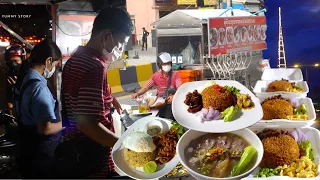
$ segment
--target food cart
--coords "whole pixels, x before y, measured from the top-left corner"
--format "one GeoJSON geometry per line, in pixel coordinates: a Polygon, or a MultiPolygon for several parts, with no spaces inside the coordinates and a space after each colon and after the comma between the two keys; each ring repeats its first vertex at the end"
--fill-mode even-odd
{"type": "MultiPolygon", "coordinates": [[[[220,77],[220,74],[226,74],[223,72],[218,73],[220,78],[214,76],[213,70],[214,69],[207,65],[207,60],[210,55],[208,44],[209,35],[208,30],[208,19],[227,17],[233,18],[238,17],[244,17],[255,16],[250,13],[242,10],[228,8],[230,9],[216,9],[194,10],[177,10],[162,18],[156,21],[152,24],[155,29],[156,39],[156,45],[157,53],[165,51],[173,55],[173,59],[183,56],[182,57],[182,62],[176,62],[179,64],[178,69],[187,69],[200,70],[201,72],[200,79],[228,79],[220,77]],[[233,11],[233,16],[231,15],[231,11],[233,11]]],[[[254,65],[257,61],[256,59],[261,59],[261,51],[252,52],[252,58],[255,62],[251,61],[254,65]]],[[[242,69],[247,69],[250,64],[242,67],[242,69]]]]}

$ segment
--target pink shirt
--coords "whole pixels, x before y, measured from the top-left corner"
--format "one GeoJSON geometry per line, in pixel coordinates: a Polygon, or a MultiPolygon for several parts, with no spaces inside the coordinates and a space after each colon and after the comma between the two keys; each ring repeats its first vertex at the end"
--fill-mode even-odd
{"type": "MultiPolygon", "coordinates": [[[[150,79],[148,81],[146,86],[150,89],[154,86],[158,87],[157,88],[157,95],[162,95],[165,91],[167,87],[169,78],[169,76],[164,75],[160,69],[158,72],[154,73],[150,79]]],[[[171,83],[170,87],[175,89],[177,90],[182,84],[182,82],[179,73],[172,71],[172,76],[171,83]]]]}

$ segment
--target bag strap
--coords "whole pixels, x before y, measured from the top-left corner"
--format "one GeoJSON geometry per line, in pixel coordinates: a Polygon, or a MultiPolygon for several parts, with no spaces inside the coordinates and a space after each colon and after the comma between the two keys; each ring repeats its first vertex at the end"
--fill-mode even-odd
{"type": "MultiPolygon", "coordinates": [[[[168,94],[171,83],[172,78],[172,74],[173,74],[171,70],[169,73],[169,77],[167,87],[164,94],[165,94],[165,98],[167,99],[169,94],[168,94]]],[[[167,103],[167,100],[166,101],[167,103]]]]}
{"type": "MultiPolygon", "coordinates": [[[[21,122],[21,116],[22,118],[21,114],[22,116],[21,110],[22,98],[25,91],[29,86],[36,82],[41,81],[38,79],[31,79],[29,80],[23,84],[23,85],[20,89],[19,96],[18,94],[19,110],[19,116],[21,122]]],[[[29,107],[29,110],[32,115],[31,110],[31,105],[29,107]]],[[[31,104],[32,100],[31,102],[30,100],[30,105],[31,104]]]]}

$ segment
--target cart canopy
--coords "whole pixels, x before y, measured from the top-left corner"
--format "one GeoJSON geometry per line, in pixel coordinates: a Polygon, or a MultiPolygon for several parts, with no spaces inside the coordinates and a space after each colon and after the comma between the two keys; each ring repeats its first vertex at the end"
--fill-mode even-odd
{"type": "MultiPolygon", "coordinates": [[[[205,10],[177,10],[163,17],[151,24],[153,26],[157,29],[172,29],[193,28],[197,28],[201,27],[204,22],[205,24],[208,18],[221,17],[232,17],[231,12],[230,10],[222,15],[221,14],[227,10],[225,9],[207,9],[205,10]]],[[[249,16],[253,15],[252,14],[248,12],[242,10],[236,9],[233,10],[234,17],[249,16]]]]}

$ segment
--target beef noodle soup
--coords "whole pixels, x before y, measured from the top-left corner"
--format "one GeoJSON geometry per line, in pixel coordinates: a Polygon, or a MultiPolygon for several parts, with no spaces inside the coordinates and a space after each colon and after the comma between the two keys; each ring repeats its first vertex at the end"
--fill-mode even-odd
{"type": "MultiPolygon", "coordinates": [[[[195,171],[203,175],[211,177],[221,178],[230,177],[233,168],[239,161],[241,157],[243,151],[249,144],[246,140],[239,136],[231,133],[215,134],[210,133],[199,137],[191,141],[185,150],[185,156],[189,167],[195,171]]],[[[248,169],[253,168],[253,164],[248,167],[248,169]]]]}

